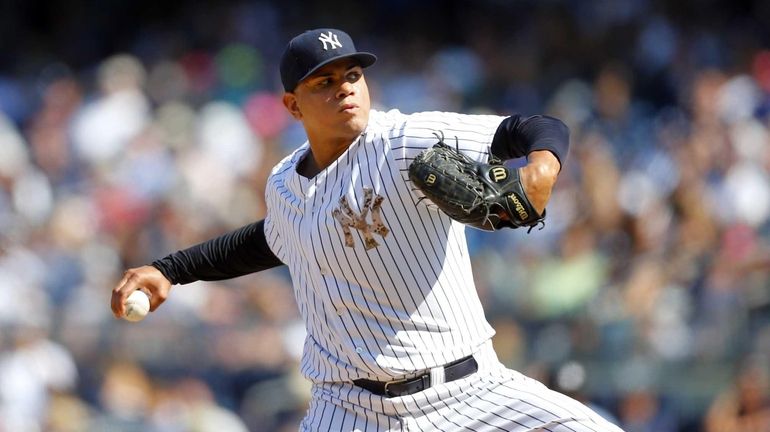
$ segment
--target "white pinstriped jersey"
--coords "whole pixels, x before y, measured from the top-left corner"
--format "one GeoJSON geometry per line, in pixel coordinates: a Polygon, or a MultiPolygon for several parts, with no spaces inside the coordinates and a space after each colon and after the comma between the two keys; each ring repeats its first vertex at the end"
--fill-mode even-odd
{"type": "Polygon", "coordinates": [[[423,201],[408,180],[407,167],[416,154],[436,143],[436,132],[443,132],[447,143],[454,145],[456,136],[459,149],[474,159],[486,161],[492,138],[503,117],[435,112],[406,115],[396,111],[382,112],[371,110],[368,128],[338,159],[310,180],[296,172],[297,164],[310,147],[307,142],[276,165],[268,181],[266,195],[268,207],[265,228],[268,243],[273,251],[289,268],[299,309],[307,330],[301,370],[313,382],[346,381],[361,378],[384,380],[445,364],[472,353],[495,333],[486,320],[474,285],[463,225],[455,222],[423,201]]]}

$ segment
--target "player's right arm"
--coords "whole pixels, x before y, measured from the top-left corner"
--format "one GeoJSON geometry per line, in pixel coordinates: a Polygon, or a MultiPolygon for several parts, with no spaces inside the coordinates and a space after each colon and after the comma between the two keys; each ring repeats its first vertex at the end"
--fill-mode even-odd
{"type": "Polygon", "coordinates": [[[270,249],[266,240],[264,228],[264,220],[245,226],[216,238],[168,255],[148,265],[127,270],[121,280],[112,291],[111,308],[116,317],[123,317],[125,300],[134,291],[140,288],[150,294],[152,312],[165,301],[173,284],[184,284],[200,280],[210,281],[228,279],[272,268],[283,264],[270,249]]]}

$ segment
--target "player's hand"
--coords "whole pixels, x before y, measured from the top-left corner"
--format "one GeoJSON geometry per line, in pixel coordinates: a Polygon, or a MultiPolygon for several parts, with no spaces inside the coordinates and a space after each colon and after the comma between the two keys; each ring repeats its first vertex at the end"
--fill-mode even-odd
{"type": "Polygon", "coordinates": [[[531,203],[538,213],[542,214],[549,200],[560,170],[560,164],[558,160],[550,151],[544,150],[540,150],[532,152],[528,156],[528,164],[520,169],[520,174],[523,187],[531,203]]]}
{"type": "Polygon", "coordinates": [[[127,270],[122,278],[112,291],[111,302],[111,308],[115,317],[119,318],[123,316],[125,312],[124,304],[129,295],[134,291],[140,289],[149,295],[150,299],[150,311],[154,311],[165,301],[169,294],[172,284],[158,269],[152,266],[141,266],[143,267],[134,268],[127,270]]]}

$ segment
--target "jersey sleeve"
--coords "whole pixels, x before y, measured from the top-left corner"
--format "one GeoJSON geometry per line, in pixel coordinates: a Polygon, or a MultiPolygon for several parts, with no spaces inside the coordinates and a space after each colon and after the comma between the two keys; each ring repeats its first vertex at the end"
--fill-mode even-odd
{"type": "Polygon", "coordinates": [[[228,279],[252,273],[282,265],[281,261],[274,255],[267,243],[264,228],[264,221],[259,221],[242,227],[221,236],[180,251],[173,253],[153,262],[152,265],[157,268],[174,284],[184,284],[200,280],[211,281],[228,279]]]}
{"type": "Polygon", "coordinates": [[[569,149],[569,129],[562,121],[549,116],[539,115],[528,117],[523,117],[519,115],[515,115],[506,118],[501,122],[493,138],[490,150],[496,156],[504,160],[526,156],[532,151],[541,150],[550,151],[559,161],[562,166],[566,159],[569,149]]]}

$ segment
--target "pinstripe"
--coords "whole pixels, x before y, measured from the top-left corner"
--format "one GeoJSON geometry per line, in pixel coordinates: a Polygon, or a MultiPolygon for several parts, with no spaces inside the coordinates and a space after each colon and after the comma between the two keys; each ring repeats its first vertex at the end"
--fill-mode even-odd
{"type": "MultiPolygon", "coordinates": [[[[396,217],[390,219],[387,214],[383,214],[385,219],[391,225],[394,223],[398,225],[402,231],[406,231],[402,222],[402,218],[396,217]]],[[[421,284],[416,275],[409,260],[405,260],[405,266],[409,271],[414,282],[417,286],[421,284]]],[[[403,203],[401,200],[396,201],[391,199],[391,194],[386,190],[384,190],[385,197],[389,199],[391,203],[401,202],[403,206],[403,203]]],[[[446,312],[444,311],[443,304],[439,303],[439,311],[441,312],[442,320],[446,319],[446,312]]],[[[396,246],[401,255],[405,257],[404,250],[400,242],[396,242],[396,246]]],[[[417,267],[422,273],[424,284],[429,280],[425,273],[425,268],[417,267]]],[[[413,257],[415,253],[413,246],[413,242],[406,242],[413,257]]],[[[453,332],[450,336],[452,345],[458,344],[453,332]]],[[[406,215],[407,214],[406,207],[402,207],[402,213],[406,215]]],[[[442,339],[446,341],[446,335],[442,331],[442,339]]],[[[438,273],[434,271],[434,276],[437,281],[438,279],[438,273]]],[[[386,141],[383,138],[381,141],[384,147],[386,145],[386,141]]],[[[391,181],[393,180],[392,171],[385,170],[391,174],[391,181]]],[[[433,311],[429,309],[431,316],[435,318],[433,311]]],[[[386,250],[392,255],[393,251],[390,249],[386,250]]],[[[411,218],[407,217],[405,218],[411,222],[411,218]]],[[[385,158],[385,163],[388,164],[387,158],[385,158]]],[[[416,260],[412,260],[411,262],[416,262],[416,260]]],[[[393,211],[397,211],[395,207],[393,211]]],[[[412,228],[414,232],[414,228],[412,224],[412,228]]],[[[403,272],[399,272],[403,276],[403,272]]]]}
{"type": "MultiPolygon", "coordinates": [[[[593,420],[595,414],[582,404],[556,392],[549,391],[549,399],[534,391],[527,391],[520,388],[515,388],[503,382],[502,386],[515,392],[525,394],[532,397],[527,399],[519,398],[522,403],[543,411],[553,416],[557,419],[561,417],[550,410],[543,407],[546,405],[553,405],[558,409],[560,408],[572,413],[575,418],[587,418],[593,420]],[[565,404],[556,404],[552,397],[559,397],[565,404]],[[578,409],[581,415],[576,415],[571,409],[578,409]],[[532,399],[536,399],[542,403],[536,405],[532,399]]],[[[508,395],[504,395],[493,390],[490,390],[490,393],[505,397],[511,397],[508,395]]],[[[587,425],[583,426],[597,432],[600,431],[587,425]]],[[[567,428],[574,431],[575,430],[568,427],[567,428]]]]}
{"type": "MultiPolygon", "coordinates": [[[[548,414],[554,418],[550,421],[562,418],[554,412],[546,408],[542,405],[536,405],[531,402],[526,400],[522,398],[515,398],[520,402],[525,405],[531,406],[532,408],[548,414]]],[[[528,394],[532,396],[539,397],[535,394],[531,392],[527,392],[520,389],[514,389],[511,387],[503,384],[501,385],[512,390],[517,393],[521,393],[528,394]]],[[[503,397],[509,398],[512,396],[502,394],[490,389],[488,392],[491,394],[497,395],[503,397]]],[[[576,432],[574,429],[569,428],[571,431],[576,432]]],[[[542,422],[544,421],[539,419],[537,420],[542,422]]],[[[545,402],[549,401],[543,400],[545,402]]]]}
{"type": "MultiPolygon", "coordinates": [[[[441,312],[443,317],[446,317],[447,315],[443,307],[446,303],[453,314],[455,313],[453,305],[456,302],[450,301],[448,297],[449,293],[454,293],[454,291],[450,289],[440,289],[439,293],[446,296],[447,302],[439,302],[439,308],[441,312]]],[[[464,315],[463,315],[462,319],[467,323],[472,322],[476,325],[476,320],[470,318],[464,315]]],[[[440,282],[439,274],[440,270],[434,270],[435,279],[440,282]]],[[[426,243],[428,243],[434,247],[434,252],[438,257],[439,253],[435,250],[435,242],[430,241],[426,243]]],[[[484,334],[478,329],[477,327],[478,334],[484,334]]],[[[383,141],[383,145],[388,145],[384,139],[383,141]]],[[[393,173],[392,168],[387,172],[393,173]]],[[[416,205],[413,197],[412,204],[416,205]]],[[[466,338],[460,335],[461,340],[466,338]]],[[[431,262],[438,262],[438,260],[435,260],[431,262]]],[[[443,359],[445,364],[447,359],[443,359]]],[[[456,280],[455,278],[451,278],[452,280],[456,280]]],[[[457,342],[453,340],[453,343],[457,343],[457,342]]],[[[454,340],[454,333],[452,336],[454,340]]],[[[421,242],[423,245],[425,242],[421,242]]],[[[411,194],[408,196],[412,196],[411,194]]],[[[425,226],[423,223],[423,227],[425,226]]],[[[411,245],[411,241],[409,244],[411,245]]]]}
{"type": "MultiPolygon", "coordinates": [[[[315,295],[313,291],[308,289],[308,285],[306,281],[307,276],[301,259],[297,268],[299,268],[298,274],[299,286],[306,288],[302,292],[301,296],[305,299],[304,303],[309,304],[315,304],[315,295]]],[[[318,328],[317,323],[317,319],[309,320],[310,326],[308,330],[311,335],[322,334],[318,328]]],[[[303,226],[304,212],[301,214],[297,212],[292,215],[295,221],[292,225],[296,226],[303,226]],[[297,216],[300,219],[297,221],[297,216]]],[[[306,309],[306,314],[314,315],[316,312],[311,309],[310,310],[306,309]]]]}
{"type": "MultiPolygon", "coordinates": [[[[461,270],[461,266],[450,266],[448,271],[453,273],[453,277],[449,280],[458,283],[462,283],[473,287],[473,281],[466,279],[471,275],[470,270],[463,272],[461,270]]],[[[441,218],[433,218],[432,220],[436,232],[440,232],[453,233],[459,236],[462,232],[458,230],[450,230],[447,224],[451,224],[451,221],[445,216],[441,218]],[[435,227],[437,221],[441,223],[440,229],[435,227]]],[[[421,136],[417,139],[428,140],[432,143],[436,140],[432,132],[427,132],[430,136],[427,135],[421,136]]],[[[463,301],[448,301],[451,307],[455,304],[462,305],[468,305],[474,303],[463,299],[463,301]]],[[[461,288],[453,288],[441,292],[454,294],[465,292],[461,288]]],[[[470,319],[466,316],[466,312],[463,308],[461,311],[463,318],[466,322],[473,322],[476,326],[479,321],[470,319]]],[[[465,244],[464,234],[454,244],[459,248],[462,244],[463,248],[465,244]]],[[[462,150],[466,152],[468,148],[463,140],[462,150]]],[[[475,330],[476,334],[481,334],[482,330],[477,327],[475,330]]],[[[479,314],[483,316],[483,311],[478,310],[475,314],[479,314]]],[[[445,242],[448,246],[452,246],[453,242],[445,242]]],[[[407,180],[403,171],[402,176],[407,180]]],[[[482,153],[486,154],[486,147],[482,153]]],[[[406,165],[400,167],[406,169],[406,165]]],[[[411,131],[414,126],[410,126],[411,131]]],[[[436,242],[431,242],[435,246],[436,242]]],[[[478,305],[479,310],[481,305],[478,305]]],[[[471,147],[475,151],[476,149],[471,147]]]]}
{"type": "MultiPolygon", "coordinates": [[[[360,339],[366,344],[368,343],[364,337],[363,333],[355,320],[351,320],[351,322],[356,329],[360,336],[360,339]]],[[[339,245],[336,250],[344,249],[341,238],[341,232],[340,235],[336,236],[338,245],[339,245]]],[[[353,275],[354,274],[352,266],[349,261],[346,254],[343,254],[350,270],[350,274],[353,275]]],[[[325,244],[334,244],[333,236],[327,231],[326,231],[329,238],[329,242],[325,244]]],[[[341,263],[336,253],[331,253],[338,265],[341,263]]],[[[356,353],[360,360],[362,364],[365,364],[365,361],[363,357],[360,353],[356,353]]],[[[347,288],[352,296],[352,288],[350,284],[346,283],[347,288]]],[[[341,298],[343,297],[341,289],[340,288],[339,293],[341,298]]],[[[371,373],[376,375],[376,372],[370,368],[371,373]]],[[[367,349],[371,351],[370,347],[367,345],[367,349]]],[[[347,332],[348,326],[344,326],[347,332]]],[[[335,178],[335,186],[337,180],[335,178]]],[[[326,256],[325,251],[323,256],[326,256]]],[[[337,280],[335,277],[335,283],[337,280]]],[[[371,329],[368,330],[371,332],[371,329]]],[[[356,352],[355,350],[352,352],[356,352]]]]}
{"type": "MultiPolygon", "coordinates": [[[[345,430],[346,428],[345,423],[347,419],[347,414],[348,410],[343,410],[342,412],[342,416],[340,420],[340,430],[345,430]]],[[[354,416],[353,416],[354,418],[356,417],[354,416]]]]}
{"type": "MultiPolygon", "coordinates": [[[[331,431],[332,429],[332,422],[334,419],[334,415],[330,416],[329,421],[325,420],[326,418],[326,409],[328,405],[329,404],[323,404],[323,407],[321,411],[321,416],[319,422],[319,428],[323,428],[325,424],[329,425],[327,430],[331,431]]],[[[333,406],[333,412],[336,411],[337,407],[338,406],[333,406]]]]}
{"type": "MultiPolygon", "coordinates": [[[[350,270],[349,274],[350,274],[349,278],[353,279],[357,286],[372,286],[365,272],[355,272],[342,243],[342,233],[340,232],[336,239],[339,246],[335,251],[341,251],[350,270]],[[359,278],[360,273],[364,276],[366,282],[364,285],[359,278]]],[[[366,338],[363,337],[363,332],[361,339],[366,346],[368,352],[374,352],[366,338]]],[[[367,302],[366,305],[370,315],[375,316],[372,305],[367,302]]],[[[346,285],[349,291],[351,298],[354,297],[352,284],[348,283],[346,285]]],[[[382,304],[377,303],[374,305],[380,308],[380,312],[384,314],[382,304]]],[[[380,332],[384,334],[386,332],[379,321],[380,332]]],[[[358,327],[356,320],[350,320],[357,329],[358,327]]],[[[372,334],[372,330],[366,322],[365,323],[370,334],[372,334]]],[[[330,244],[333,244],[332,236],[330,235],[330,244]]],[[[358,255],[354,255],[357,261],[358,259],[358,255]]],[[[358,267],[361,267],[360,260],[358,267]]],[[[345,156],[349,158],[349,153],[345,156]]],[[[335,257],[337,257],[338,253],[335,253],[335,257]]],[[[341,261],[337,258],[338,263],[341,261]]],[[[362,361],[364,360],[361,355],[362,361]]]]}
{"type": "MultiPolygon", "coordinates": [[[[439,430],[443,431],[446,430],[442,428],[434,422],[430,415],[429,415],[421,408],[420,407],[420,411],[426,420],[434,427],[439,430]]],[[[433,409],[433,405],[431,402],[431,406],[433,409]]],[[[423,430],[421,426],[419,430],[423,430]]]]}
{"type": "MultiPolygon", "coordinates": [[[[473,286],[472,274],[469,272],[449,279],[459,286],[448,291],[448,295],[457,296],[463,296],[453,301],[450,299],[450,305],[456,305],[459,309],[466,323],[470,323],[475,327],[474,334],[483,334],[490,331],[481,327],[482,321],[472,318],[479,315],[483,316],[483,310],[475,290],[462,289],[461,284],[468,286],[473,286]]],[[[467,254],[464,232],[456,230],[449,230],[450,235],[457,238],[456,245],[457,252],[456,253],[458,257],[470,263],[470,259],[467,254]]],[[[461,272],[459,267],[452,269],[454,273],[461,272]]],[[[442,223],[452,223],[445,219],[442,223]]],[[[447,242],[451,246],[453,242],[447,242]]]]}
{"type": "MultiPolygon", "coordinates": [[[[367,254],[363,255],[369,260],[369,265],[373,273],[377,274],[378,271],[383,272],[390,282],[390,286],[398,287],[392,277],[392,273],[397,273],[402,277],[402,281],[406,286],[406,281],[401,271],[388,271],[389,266],[384,263],[379,250],[381,248],[375,248],[374,251],[380,259],[380,265],[375,265],[372,261],[372,254],[367,254]]],[[[400,290],[394,289],[395,293],[398,298],[403,310],[407,310],[407,308],[402,297],[400,290]]],[[[407,292],[414,306],[415,310],[419,307],[413,295],[413,290],[406,289],[407,292]]],[[[426,364],[437,361],[434,359],[430,361],[425,361],[423,353],[418,354],[423,358],[421,363],[426,364]]],[[[417,333],[420,334],[420,341],[424,346],[427,345],[421,333],[417,333]]],[[[363,183],[363,175],[359,176],[361,188],[366,187],[363,183]]],[[[365,147],[363,150],[364,157],[368,160],[368,154],[365,147]]],[[[406,325],[403,320],[399,320],[402,327],[406,330],[406,325]]],[[[371,167],[372,163],[362,164],[362,165],[371,167]]],[[[370,183],[372,180],[372,176],[370,171],[369,174],[370,183]]],[[[385,219],[387,216],[387,212],[382,215],[385,219]]],[[[387,251],[392,253],[390,248],[385,248],[387,251]]],[[[388,295],[388,290],[384,290],[387,297],[388,295]]],[[[435,319],[432,312],[430,312],[431,316],[435,319]]],[[[412,363],[411,368],[416,368],[412,363]]],[[[379,287],[385,284],[379,283],[379,287]]],[[[393,306],[393,301],[389,303],[393,306]]],[[[364,272],[365,275],[368,272],[364,272]]]]}
{"type": "Polygon", "coordinates": [[[358,430],[356,425],[357,425],[358,420],[358,416],[354,416],[353,426],[353,430],[358,430]]]}
{"type": "MultiPolygon", "coordinates": [[[[430,220],[433,228],[432,232],[436,233],[437,237],[441,232],[448,232],[452,231],[447,224],[451,225],[451,220],[441,213],[441,217],[431,218],[430,220]],[[437,220],[442,226],[436,227],[437,220]]],[[[473,286],[472,281],[467,280],[468,274],[464,273],[458,274],[457,272],[461,271],[460,266],[448,266],[448,268],[444,267],[446,271],[452,274],[452,277],[448,278],[449,283],[453,282],[466,284],[473,286]]],[[[461,310],[462,314],[462,320],[467,323],[474,323],[476,334],[484,334],[484,331],[478,327],[478,320],[470,318],[465,314],[465,310],[461,310]]],[[[437,256],[441,254],[435,249],[441,244],[449,243],[433,237],[428,243],[434,248],[434,252],[437,256]]],[[[440,292],[447,295],[465,291],[460,287],[454,287],[451,289],[444,289],[440,292]]],[[[458,303],[463,304],[468,304],[473,303],[468,301],[451,301],[447,298],[447,303],[455,315],[454,305],[458,303]]],[[[424,224],[424,220],[421,214],[421,219],[426,232],[430,232],[424,224]]],[[[415,207],[417,205],[416,198],[411,195],[415,207]]],[[[457,244],[466,244],[463,236],[462,242],[457,244]]],[[[479,311],[481,315],[483,317],[483,312],[479,311]]],[[[491,333],[487,329],[486,333],[491,333]]]]}
{"type": "MultiPolygon", "coordinates": [[[[471,427],[472,421],[479,421],[471,417],[466,413],[459,410],[454,406],[449,404],[445,398],[438,398],[437,401],[444,405],[447,409],[452,411],[457,414],[458,417],[464,417],[471,421],[471,423],[468,423],[464,426],[460,426],[464,429],[469,429],[476,432],[476,428],[471,427]]],[[[454,399],[460,401],[456,397],[452,396],[450,391],[450,397],[454,399]]],[[[447,419],[449,419],[449,416],[443,416],[447,419]]],[[[504,431],[506,429],[497,428],[504,431]]]]}
{"type": "MultiPolygon", "coordinates": [[[[363,330],[354,319],[351,323],[359,335],[359,339],[366,344],[367,342],[367,338],[363,330]]],[[[331,254],[327,253],[326,249],[324,249],[323,257],[327,260],[327,265],[331,266],[329,260],[329,256],[333,257],[338,267],[340,263],[339,259],[336,255],[334,248],[331,254]]],[[[333,277],[336,286],[338,295],[340,298],[344,298],[340,285],[340,281],[333,277]]],[[[364,357],[360,353],[356,353],[359,359],[361,364],[366,364],[364,357]]],[[[352,294],[351,286],[343,281],[342,285],[346,286],[348,291],[352,294]]],[[[329,236],[329,242],[325,243],[321,240],[321,244],[332,244],[332,236],[329,236]]],[[[339,187],[336,184],[339,179],[335,179],[333,191],[339,187]]],[[[351,336],[348,330],[349,326],[343,326],[349,337],[351,336]]],[[[327,190],[326,188],[327,182],[324,182],[324,195],[327,190]]],[[[326,278],[321,278],[325,284],[326,278]]],[[[329,233],[327,230],[327,236],[329,233]]],[[[368,345],[366,349],[369,349],[368,345]]],[[[374,373],[373,369],[371,372],[374,373]]],[[[339,319],[344,319],[340,317],[339,319]]]]}
{"type": "MultiPolygon", "coordinates": [[[[505,404],[500,404],[494,401],[483,398],[482,394],[488,393],[487,389],[477,388],[473,383],[469,383],[471,387],[477,390],[477,392],[471,394],[480,400],[499,407],[503,407],[509,410],[530,418],[536,421],[541,425],[545,422],[534,414],[536,412],[530,412],[522,411],[517,409],[512,406],[505,404]]],[[[507,420],[507,417],[502,416],[493,411],[491,411],[492,414],[502,419],[507,420]]],[[[527,426],[521,423],[517,422],[516,423],[522,426],[531,428],[531,426],[527,426]]],[[[505,399],[509,399],[507,396],[505,399]]]]}
{"type": "MultiPolygon", "coordinates": [[[[364,270],[359,273],[364,275],[365,282],[365,286],[370,287],[378,287],[386,285],[379,279],[377,284],[373,284],[369,278],[369,274],[380,279],[376,272],[378,267],[372,264],[369,254],[353,254],[356,260],[360,269],[364,270]],[[365,266],[362,262],[361,256],[365,257],[369,265],[369,271],[366,271],[365,266]]],[[[383,290],[387,300],[386,304],[392,306],[395,304],[387,290],[383,290]]],[[[397,291],[395,293],[398,299],[402,309],[407,309],[402,299],[397,291]]],[[[385,315],[383,303],[379,302],[376,304],[380,307],[380,312],[385,315]]],[[[401,321],[400,323],[403,329],[406,330],[406,325],[401,321]]],[[[358,233],[360,242],[364,241],[358,233]]],[[[395,329],[391,327],[395,334],[395,329]]],[[[389,320],[385,319],[387,323],[389,320]]],[[[381,331],[385,331],[381,329],[381,331]]],[[[391,284],[392,286],[392,279],[391,284]]]]}
{"type": "Polygon", "coordinates": [[[307,430],[311,430],[313,426],[310,426],[316,424],[317,413],[318,409],[318,403],[313,403],[312,405],[311,403],[312,410],[312,414],[310,411],[303,422],[307,430]]]}
{"type": "MultiPolygon", "coordinates": [[[[366,341],[363,334],[354,320],[353,325],[357,332],[359,333],[360,339],[366,341]]],[[[319,254],[315,250],[315,242],[311,241],[311,247],[313,250],[313,255],[316,261],[318,261],[319,254]]],[[[331,287],[327,284],[327,278],[318,278],[323,282],[325,290],[329,291],[331,287]]],[[[341,289],[337,280],[334,279],[336,289],[340,294],[341,298],[341,289]]],[[[350,332],[348,330],[349,326],[343,326],[349,338],[352,339],[350,332]]],[[[327,262],[327,267],[329,264],[325,249],[322,255],[327,262]]],[[[361,360],[363,364],[363,357],[359,355],[361,360]]],[[[320,238],[320,232],[319,234],[319,240],[320,238]]],[[[326,314],[323,315],[326,316],[326,314]]]]}
{"type": "MultiPolygon", "coordinates": [[[[486,399],[477,393],[473,395],[473,396],[484,402],[488,403],[495,406],[503,408],[521,415],[525,417],[528,417],[536,421],[541,425],[545,422],[542,420],[535,416],[533,412],[529,412],[520,410],[510,405],[497,403],[494,401],[486,399]]],[[[494,411],[490,411],[491,414],[501,419],[506,420],[511,420],[506,417],[501,415],[494,411]]],[[[531,427],[517,421],[516,423],[524,427],[531,427]]]]}
{"type": "MultiPolygon", "coordinates": [[[[563,409],[571,414],[574,418],[582,418],[589,419],[594,425],[599,426],[596,419],[598,416],[586,406],[566,396],[550,390],[546,389],[535,391],[527,391],[519,388],[514,389],[507,384],[503,384],[503,387],[531,396],[529,399],[519,398],[521,402],[532,407],[546,412],[558,418],[558,416],[550,410],[544,408],[545,405],[551,405],[558,409],[563,409]],[[548,392],[548,398],[542,395],[543,390],[548,392]],[[559,399],[561,403],[557,404],[554,398],[559,399]],[[535,404],[535,399],[541,403],[535,404]]],[[[581,423],[581,425],[593,431],[598,432],[603,429],[597,429],[587,424],[581,423]]],[[[503,397],[511,397],[507,395],[503,397]]]]}
{"type": "MultiPolygon", "coordinates": [[[[329,182],[325,181],[323,184],[323,192],[321,195],[322,202],[327,195],[329,182]]],[[[337,343],[340,349],[337,355],[338,358],[343,357],[348,358],[347,354],[344,354],[344,349],[341,344],[337,343]]],[[[339,286],[339,282],[335,278],[334,280],[337,292],[341,294],[341,290],[339,286]]],[[[330,265],[328,257],[325,249],[323,252],[323,256],[326,261],[327,266],[330,265]]],[[[326,211],[329,204],[329,200],[325,200],[328,202],[323,205],[323,210],[326,211]]],[[[320,279],[325,283],[328,289],[327,278],[321,277],[320,279]]],[[[323,244],[320,233],[319,231],[318,235],[319,243],[323,244]]],[[[320,226],[320,221],[318,219],[314,221],[317,226],[320,226]]],[[[326,314],[324,319],[327,319],[327,329],[328,327],[328,314],[326,314]]],[[[320,218],[322,212],[317,212],[318,217],[320,218]]],[[[363,335],[359,333],[359,337],[363,338],[363,335]]],[[[347,326],[344,326],[346,330],[347,332],[347,326]]],[[[317,254],[313,254],[317,257],[317,254]]],[[[349,332],[348,334],[349,338],[350,336],[349,332]]],[[[363,358],[360,359],[363,361],[363,358]]]]}
{"type": "MultiPolygon", "coordinates": [[[[339,171],[335,171],[335,179],[333,183],[334,186],[331,190],[337,190],[342,186],[336,183],[343,181],[338,176],[339,171]]],[[[335,284],[339,298],[343,298],[342,291],[339,280],[335,278],[334,279],[335,284]]],[[[364,340],[364,334],[358,327],[357,323],[354,320],[352,323],[358,333],[361,340],[364,340]]],[[[332,244],[332,238],[328,230],[318,230],[326,232],[329,239],[329,243],[324,243],[319,234],[319,239],[321,239],[321,244],[332,244]]],[[[325,247],[322,253],[328,264],[331,268],[331,264],[329,261],[329,253],[328,255],[325,247]]],[[[329,182],[325,180],[324,185],[323,196],[326,197],[328,192],[328,186],[329,182]]],[[[339,267],[339,260],[333,250],[331,255],[339,267]]],[[[356,353],[362,364],[365,364],[363,356],[358,353],[356,353]]],[[[343,326],[348,333],[348,337],[353,340],[348,331],[348,326],[343,326]]],[[[369,369],[371,373],[375,373],[374,370],[369,369]]],[[[344,351],[343,345],[340,345],[341,349],[344,351]]],[[[321,277],[325,282],[327,278],[321,277]]],[[[349,285],[347,290],[350,290],[349,285]]],[[[320,221],[318,223],[320,227],[320,221]]]]}
{"type": "MultiPolygon", "coordinates": [[[[376,248],[375,251],[378,255],[382,264],[378,267],[382,270],[393,267],[388,266],[384,262],[380,253],[379,248],[376,248]]],[[[370,167],[367,173],[372,184],[374,181],[373,179],[377,177],[376,175],[372,175],[371,168],[373,164],[369,163],[364,165],[370,167]]],[[[417,302],[412,294],[412,290],[406,290],[409,295],[415,308],[418,306],[417,302]]],[[[406,279],[402,271],[397,271],[402,280],[403,285],[407,285],[406,279]]],[[[384,271],[390,280],[392,286],[397,286],[390,275],[392,272],[388,271],[384,271]]],[[[365,147],[362,152],[367,160],[367,162],[371,160],[368,153],[365,147]]],[[[362,188],[365,186],[363,182],[363,175],[359,176],[360,184],[362,188]]],[[[389,220],[387,212],[383,212],[382,216],[385,220],[389,220]]],[[[404,307],[405,305],[403,299],[399,292],[399,299],[404,307]]],[[[390,197],[386,189],[382,190],[386,197],[390,197]]],[[[377,152],[375,147],[375,160],[379,160],[377,152]]],[[[390,253],[393,258],[391,248],[386,248],[385,250],[390,253]]],[[[395,257],[393,261],[395,264],[395,257]]],[[[376,267],[373,264],[372,267],[376,267]]],[[[416,279],[414,282],[416,283],[416,279]]],[[[400,250],[400,244],[399,247],[400,250]]]]}
{"type": "Polygon", "coordinates": [[[465,429],[461,424],[457,423],[451,418],[447,416],[443,417],[446,421],[451,423],[456,426],[462,430],[466,430],[465,429]]]}
{"type": "MultiPolygon", "coordinates": [[[[433,131],[437,130],[437,125],[448,126],[454,124],[464,124],[466,123],[448,122],[443,122],[436,120],[435,116],[431,115],[432,127],[427,127],[419,126],[424,122],[410,122],[409,131],[423,129],[427,134],[418,136],[419,139],[428,140],[432,143],[436,139],[433,135],[433,131]]],[[[464,151],[474,151],[480,154],[487,154],[486,146],[483,145],[483,151],[477,149],[479,144],[485,144],[479,141],[473,141],[478,145],[469,147],[464,144],[470,139],[466,136],[468,132],[476,132],[471,128],[467,128],[460,129],[441,129],[444,131],[463,133],[463,139],[460,148],[464,151]]],[[[448,270],[455,274],[450,280],[467,283],[472,286],[472,282],[466,279],[471,273],[463,273],[458,275],[456,272],[460,270],[460,266],[451,266],[448,270]]],[[[449,223],[449,219],[445,217],[441,219],[442,226],[439,230],[446,232],[457,234],[458,231],[448,229],[445,224],[449,223]]],[[[465,309],[460,309],[465,322],[470,321],[477,325],[477,320],[468,319],[465,309]]],[[[448,114],[459,120],[469,120],[471,117],[464,115],[448,114]]],[[[456,298],[455,301],[450,301],[449,304],[468,305],[472,303],[464,300],[459,302],[456,298]]],[[[464,290],[455,288],[443,291],[454,295],[464,290]]],[[[502,118],[491,116],[486,116],[485,119],[494,121],[496,125],[502,118]]],[[[457,245],[465,245],[464,235],[462,241],[454,243],[457,245]]],[[[477,327],[475,333],[480,334],[482,330],[477,327]]],[[[446,242],[451,246],[453,242],[446,242]]],[[[409,147],[416,150],[420,148],[409,147]]],[[[481,311],[476,311],[477,316],[481,311]]],[[[433,219],[434,225],[437,219],[433,219]]],[[[415,137],[415,135],[409,135],[408,136],[415,137]]],[[[425,115],[417,115],[420,117],[425,115]]]]}
{"type": "MultiPolygon", "coordinates": [[[[482,414],[490,414],[498,417],[506,421],[507,424],[512,422],[520,426],[525,427],[529,427],[511,418],[508,418],[501,416],[493,411],[485,411],[475,406],[471,405],[468,401],[460,399],[459,397],[452,395],[451,390],[449,393],[450,397],[472,409],[478,411],[482,414]]],[[[480,418],[474,419],[497,429],[506,430],[496,426],[488,423],[484,421],[480,418]]],[[[475,397],[481,399],[478,393],[469,393],[471,397],[475,397]]],[[[517,411],[506,406],[504,407],[513,411],[517,411]]],[[[469,384],[473,387],[472,383],[469,384]]]]}

